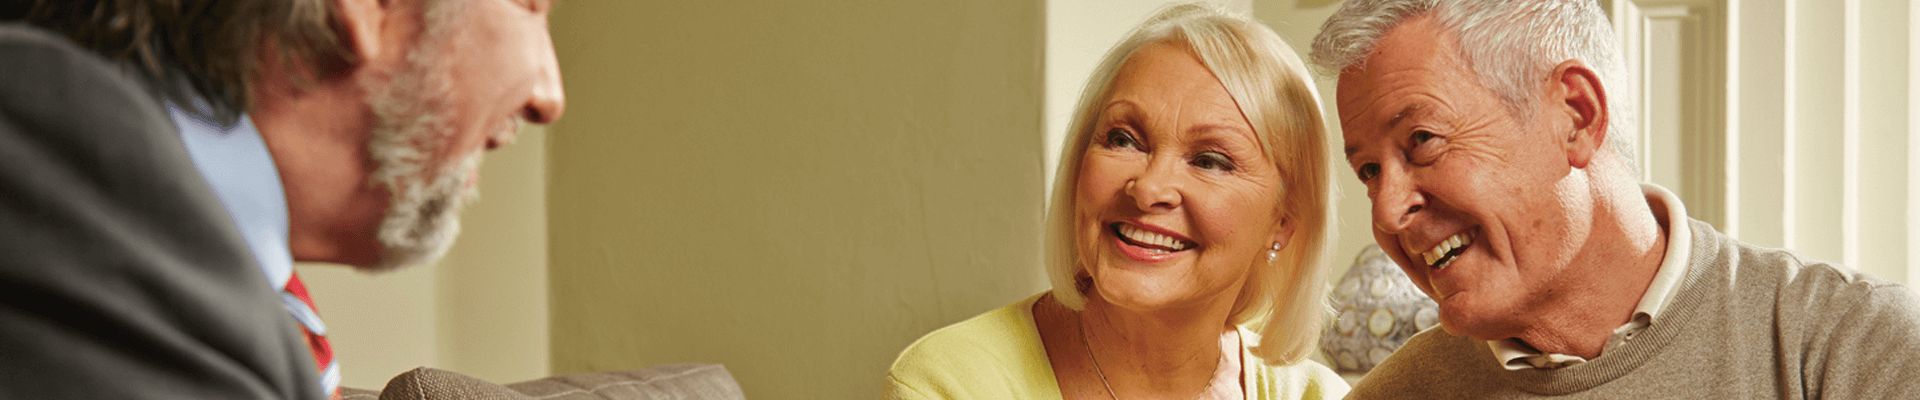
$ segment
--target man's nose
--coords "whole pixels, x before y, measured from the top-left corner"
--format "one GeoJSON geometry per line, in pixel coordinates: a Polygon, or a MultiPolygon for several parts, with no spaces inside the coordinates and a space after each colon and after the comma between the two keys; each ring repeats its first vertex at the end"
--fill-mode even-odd
{"type": "Polygon", "coordinates": [[[1408,175],[1402,171],[1390,171],[1384,166],[1381,173],[1375,177],[1375,182],[1369,189],[1373,210],[1373,219],[1376,230],[1391,234],[1397,234],[1407,229],[1417,213],[1424,208],[1426,201],[1425,194],[1416,187],[1408,175]]]}
{"type": "Polygon", "coordinates": [[[538,124],[551,124],[560,118],[565,108],[565,96],[560,72],[550,38],[537,39],[543,42],[542,51],[539,56],[540,61],[536,66],[536,76],[520,115],[526,121],[538,124]]]}

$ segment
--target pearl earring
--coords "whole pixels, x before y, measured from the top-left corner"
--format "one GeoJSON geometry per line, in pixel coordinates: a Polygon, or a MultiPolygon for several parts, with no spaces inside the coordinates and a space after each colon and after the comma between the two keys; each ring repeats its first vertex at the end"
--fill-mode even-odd
{"type": "Polygon", "coordinates": [[[1275,242],[1266,253],[1266,261],[1270,264],[1276,261],[1278,256],[1278,252],[1281,248],[1281,245],[1275,242]]]}

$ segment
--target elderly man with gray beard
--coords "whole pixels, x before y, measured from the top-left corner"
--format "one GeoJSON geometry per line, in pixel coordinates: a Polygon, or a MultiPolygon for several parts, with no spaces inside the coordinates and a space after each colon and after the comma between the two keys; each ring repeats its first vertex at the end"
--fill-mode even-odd
{"type": "Polygon", "coordinates": [[[1911,289],[1835,265],[1739,242],[1688,216],[1679,198],[1659,186],[1639,181],[1633,160],[1631,90],[1610,24],[1593,0],[1350,0],[1327,22],[1313,44],[1314,64],[1338,77],[1337,99],[1347,160],[1371,198],[1375,239],[1417,285],[1440,304],[1441,328],[1417,334],[1355,387],[1350,398],[1891,398],[1920,392],[1920,305],[1911,289]]]}
{"type": "Polygon", "coordinates": [[[458,213],[473,192],[481,152],[509,143],[520,122],[549,123],[561,116],[564,100],[546,20],[551,0],[41,0],[0,6],[0,158],[0,252],[9,255],[0,265],[0,398],[337,398],[340,369],[310,298],[291,267],[294,261],[331,262],[375,272],[431,262],[447,250],[458,231],[458,213]]]}

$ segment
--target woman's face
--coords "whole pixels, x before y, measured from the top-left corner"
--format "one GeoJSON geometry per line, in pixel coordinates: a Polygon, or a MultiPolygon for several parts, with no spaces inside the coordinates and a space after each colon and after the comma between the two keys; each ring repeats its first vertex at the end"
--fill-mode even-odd
{"type": "Polygon", "coordinates": [[[1255,264],[1265,264],[1265,252],[1276,242],[1284,245],[1290,230],[1280,216],[1277,193],[1281,178],[1249,123],[1225,89],[1193,53],[1178,45],[1158,43],[1141,48],[1121,67],[1099,113],[1080,164],[1074,204],[1078,254],[1095,282],[1095,291],[1106,301],[1126,309],[1149,311],[1231,304],[1255,264]]]}

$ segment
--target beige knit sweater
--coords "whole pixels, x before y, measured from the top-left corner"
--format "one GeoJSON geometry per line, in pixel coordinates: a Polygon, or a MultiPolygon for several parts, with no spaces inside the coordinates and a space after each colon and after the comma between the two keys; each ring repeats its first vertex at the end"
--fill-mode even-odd
{"type": "Polygon", "coordinates": [[[1507,371],[1498,365],[1485,342],[1432,329],[1412,337],[1406,345],[1362,380],[1349,395],[1349,399],[1479,399],[1556,397],[1610,399],[1708,398],[1713,399],[1865,399],[1920,398],[1920,300],[1909,288],[1832,264],[1802,259],[1787,251],[1741,244],[1695,219],[1690,267],[1678,294],[1657,322],[1632,340],[1591,361],[1559,369],[1507,371]]]}

